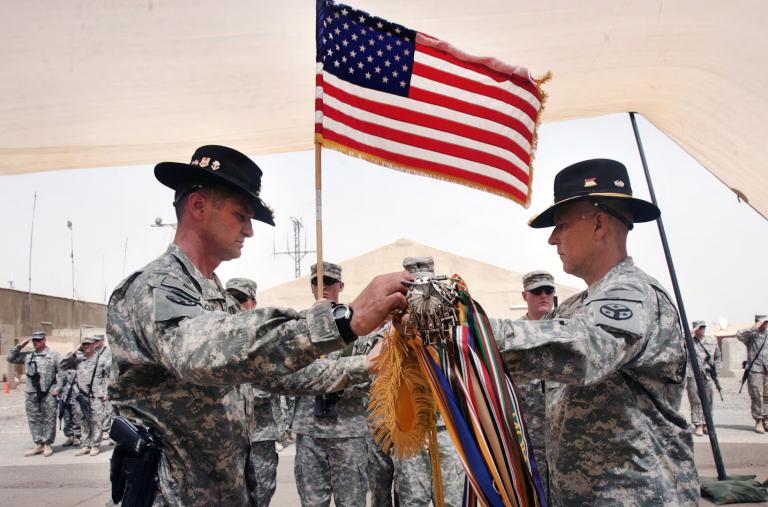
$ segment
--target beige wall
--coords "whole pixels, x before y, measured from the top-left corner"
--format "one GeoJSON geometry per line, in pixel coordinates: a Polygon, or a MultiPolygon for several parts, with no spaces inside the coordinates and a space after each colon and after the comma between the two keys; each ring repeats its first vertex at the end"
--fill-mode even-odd
{"type": "MultiPolygon", "coordinates": [[[[70,299],[32,293],[32,319],[29,318],[29,296],[27,292],[0,288],[0,356],[6,356],[11,347],[30,337],[33,331],[44,330],[48,335],[48,343],[51,348],[63,354],[74,350],[83,335],[103,334],[106,323],[106,305],[95,303],[76,301],[70,299]]],[[[4,360],[0,360],[0,381],[4,374],[13,388],[16,384],[15,379],[22,377],[22,366],[13,365],[4,360]]]]}

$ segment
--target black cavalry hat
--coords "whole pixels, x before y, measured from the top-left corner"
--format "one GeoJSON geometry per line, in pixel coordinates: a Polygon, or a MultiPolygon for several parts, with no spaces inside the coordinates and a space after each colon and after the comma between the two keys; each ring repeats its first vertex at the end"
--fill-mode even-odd
{"type": "MultiPolygon", "coordinates": [[[[528,225],[533,228],[554,227],[554,214],[561,206],[569,202],[584,199],[590,199],[597,202],[608,203],[612,201],[626,203],[632,212],[633,216],[632,222],[636,223],[652,221],[660,216],[660,210],[652,203],[632,197],[632,190],[626,167],[622,163],[608,159],[591,159],[571,165],[562,170],[556,175],[554,183],[554,204],[544,211],[529,220],[528,225]]],[[[622,221],[626,220],[621,216],[622,221]]]]}
{"type": "Polygon", "coordinates": [[[222,184],[230,186],[242,192],[249,202],[254,211],[253,219],[275,226],[272,209],[259,198],[261,186],[262,170],[250,158],[236,150],[227,147],[215,145],[207,145],[199,148],[195,151],[189,164],[174,162],[161,162],[155,166],[154,174],[161,183],[177,191],[177,197],[180,191],[189,190],[194,184],[222,184]]]}

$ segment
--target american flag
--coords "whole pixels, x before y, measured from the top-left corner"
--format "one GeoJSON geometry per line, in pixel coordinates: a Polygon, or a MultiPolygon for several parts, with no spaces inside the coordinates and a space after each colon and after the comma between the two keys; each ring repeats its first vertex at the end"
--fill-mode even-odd
{"type": "Polygon", "coordinates": [[[495,59],[470,56],[443,41],[331,0],[317,0],[316,141],[325,146],[390,167],[467,185],[507,197],[527,206],[530,198],[536,130],[544,99],[540,86],[543,80],[534,80],[526,69],[507,65],[495,59]]]}

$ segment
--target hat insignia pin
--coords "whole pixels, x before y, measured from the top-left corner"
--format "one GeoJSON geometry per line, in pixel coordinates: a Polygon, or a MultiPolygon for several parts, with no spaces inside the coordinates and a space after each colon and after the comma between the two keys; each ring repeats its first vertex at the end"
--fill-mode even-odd
{"type": "Polygon", "coordinates": [[[192,161],[190,165],[194,166],[198,166],[200,162],[199,160],[195,159],[193,160],[192,161]]]}
{"type": "Polygon", "coordinates": [[[618,179],[614,181],[614,184],[616,187],[623,188],[625,185],[623,181],[618,179]]]}
{"type": "Polygon", "coordinates": [[[584,183],[584,188],[588,188],[597,186],[597,184],[596,177],[593,177],[589,178],[585,178],[584,183]]]}
{"type": "Polygon", "coordinates": [[[216,160],[214,160],[211,165],[211,169],[214,171],[218,170],[220,167],[220,162],[216,160]]]}
{"type": "Polygon", "coordinates": [[[199,165],[202,168],[204,168],[208,166],[210,161],[210,157],[202,157],[199,165]]]}

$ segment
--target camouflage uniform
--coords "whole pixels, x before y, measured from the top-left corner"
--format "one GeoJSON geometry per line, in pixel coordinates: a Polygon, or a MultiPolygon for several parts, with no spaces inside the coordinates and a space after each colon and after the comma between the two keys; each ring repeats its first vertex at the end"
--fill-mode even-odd
{"type": "Polygon", "coordinates": [[[83,416],[82,439],[81,445],[83,448],[90,447],[99,448],[103,437],[103,423],[109,415],[108,389],[111,372],[111,363],[107,362],[104,356],[105,349],[99,349],[90,357],[85,357],[78,365],[76,370],[78,391],[80,396],[86,398],[90,409],[90,422],[87,416],[83,416]]]}
{"type": "Polygon", "coordinates": [[[120,284],[109,300],[107,329],[111,338],[115,378],[109,392],[119,414],[149,427],[162,444],[162,455],[159,467],[159,490],[162,498],[156,497],[156,504],[183,505],[248,505],[250,501],[246,478],[251,444],[243,394],[234,386],[246,383],[262,384],[272,377],[285,375],[306,365],[322,354],[341,348],[344,344],[331,314],[331,302],[318,302],[303,316],[290,309],[261,308],[235,315],[227,314],[231,299],[215,275],[210,280],[204,276],[177,245],[172,244],[164,254],[120,284]]]}
{"type": "Polygon", "coordinates": [[[276,489],[276,478],[278,462],[278,455],[275,448],[275,442],[278,437],[278,431],[274,408],[274,396],[250,385],[246,384],[240,387],[245,398],[246,414],[249,418],[251,423],[249,429],[251,443],[250,458],[250,473],[248,479],[252,505],[260,507],[268,506],[276,489]]]}
{"type": "Polygon", "coordinates": [[[7,358],[8,362],[15,364],[24,364],[27,377],[25,384],[25,405],[28,422],[33,441],[39,445],[51,445],[55,439],[57,410],[57,399],[51,394],[57,387],[58,366],[60,359],[59,353],[47,347],[40,353],[33,351],[21,351],[21,344],[13,347],[9,352],[7,358]],[[42,394],[42,398],[38,402],[38,394],[30,376],[36,372],[39,373],[39,383],[42,394]]]}
{"type": "MultiPolygon", "coordinates": [[[[532,445],[537,467],[545,493],[548,497],[548,470],[546,458],[546,389],[544,380],[536,379],[531,381],[524,382],[517,385],[522,401],[524,420],[532,445]]],[[[517,320],[528,320],[527,314],[517,320]]]]}
{"type": "Polygon", "coordinates": [[[81,439],[81,434],[82,414],[77,401],[78,392],[76,380],[76,371],[71,369],[61,369],[58,375],[57,383],[59,391],[59,401],[62,405],[61,423],[63,426],[63,432],[66,437],[73,439],[81,439]]]}
{"type": "Polygon", "coordinates": [[[295,478],[302,506],[328,506],[333,496],[334,504],[339,507],[365,505],[366,493],[368,488],[367,475],[366,432],[368,375],[366,355],[372,346],[371,337],[364,337],[343,350],[332,354],[291,375],[275,379],[265,388],[272,392],[301,395],[297,397],[292,429],[297,435],[296,445],[295,478]],[[335,403],[336,417],[329,413],[323,416],[316,415],[316,402],[319,409],[335,403]],[[328,398],[321,393],[336,393],[328,398]]]}
{"type": "Polygon", "coordinates": [[[748,378],[748,390],[751,402],[751,414],[754,420],[765,422],[768,418],[768,342],[768,330],[761,333],[755,327],[741,330],[737,333],[737,337],[747,348],[748,355],[747,364],[752,364],[748,378]]]}
{"type": "Polygon", "coordinates": [[[587,290],[568,299],[550,314],[551,319],[535,321],[501,321],[495,323],[502,358],[509,371],[523,380],[537,378],[559,382],[557,388],[547,392],[547,460],[549,467],[550,505],[692,506],[698,504],[699,488],[690,428],[679,412],[683,391],[687,358],[677,312],[669,297],[656,281],[635,266],[628,256],[587,290]]]}
{"type": "MultiPolygon", "coordinates": [[[[704,336],[701,341],[694,337],[695,355],[704,378],[705,384],[705,392],[709,405],[714,412],[713,401],[714,382],[711,377],[707,372],[710,366],[707,362],[709,356],[709,362],[718,370],[721,364],[721,353],[716,338],[709,336],[704,336]]],[[[700,400],[694,375],[693,369],[690,365],[691,356],[687,359],[689,361],[686,387],[691,409],[691,421],[694,426],[700,426],[704,424],[704,419],[701,400],[700,400]]]]}
{"type": "Polygon", "coordinates": [[[394,465],[393,460],[389,455],[385,454],[377,444],[370,429],[366,433],[368,484],[371,495],[371,507],[392,507],[393,503],[392,498],[394,474],[394,465]]]}

